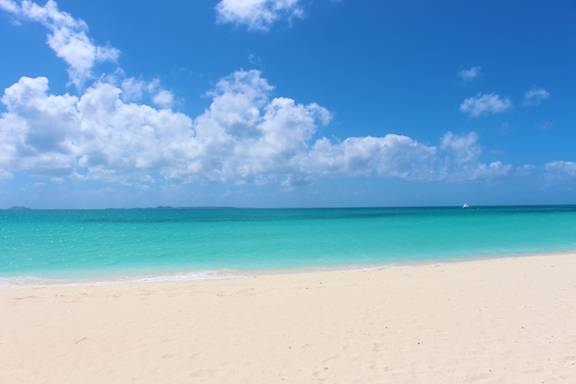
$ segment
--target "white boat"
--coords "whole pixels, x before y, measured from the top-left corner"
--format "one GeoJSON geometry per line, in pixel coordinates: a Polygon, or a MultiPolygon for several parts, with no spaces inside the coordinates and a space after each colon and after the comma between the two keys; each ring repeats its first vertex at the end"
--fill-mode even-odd
{"type": "Polygon", "coordinates": [[[469,205],[468,204],[464,204],[462,208],[464,209],[465,208],[469,208],[469,205]]]}

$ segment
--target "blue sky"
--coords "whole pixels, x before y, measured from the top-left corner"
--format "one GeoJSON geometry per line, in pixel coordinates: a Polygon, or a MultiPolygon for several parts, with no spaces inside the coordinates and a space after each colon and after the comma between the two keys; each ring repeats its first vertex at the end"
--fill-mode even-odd
{"type": "Polygon", "coordinates": [[[36,208],[86,208],[172,206],[302,207],[535,204],[576,204],[576,72],[576,4],[572,1],[379,1],[323,0],[121,1],[30,1],[0,0],[0,89],[0,208],[21,205],[36,208]]]}

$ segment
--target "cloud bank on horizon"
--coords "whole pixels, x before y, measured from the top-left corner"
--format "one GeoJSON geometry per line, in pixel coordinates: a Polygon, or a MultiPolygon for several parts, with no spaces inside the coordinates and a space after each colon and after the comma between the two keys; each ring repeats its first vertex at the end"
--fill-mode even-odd
{"type": "MultiPolygon", "coordinates": [[[[576,162],[556,161],[539,166],[528,164],[517,167],[498,161],[487,163],[480,161],[482,150],[477,133],[457,134],[447,131],[435,145],[424,144],[411,137],[390,133],[380,137],[365,136],[340,139],[321,136],[332,117],[331,112],[316,103],[302,104],[293,99],[274,95],[274,86],[257,70],[237,70],[221,79],[206,95],[211,98],[211,105],[199,116],[190,116],[173,110],[174,96],[156,81],[147,82],[128,76],[120,68],[95,80],[93,69],[100,62],[117,62],[121,51],[109,45],[98,45],[89,37],[87,23],[59,9],[55,1],[49,0],[43,7],[31,1],[0,0],[0,7],[21,22],[38,22],[48,30],[47,45],[66,63],[70,82],[78,91],[78,96],[51,94],[47,77],[24,77],[5,90],[1,100],[7,111],[0,117],[0,178],[9,179],[17,172],[54,180],[97,181],[134,186],[153,184],[161,178],[172,183],[188,182],[254,184],[277,183],[285,187],[309,186],[324,177],[356,177],[377,176],[419,181],[439,181],[457,183],[482,180],[491,181],[524,178],[538,178],[549,183],[559,180],[576,180],[576,162]],[[154,105],[142,103],[144,95],[149,95],[154,105]]],[[[222,0],[216,7],[217,22],[243,26],[258,33],[269,30],[275,23],[304,17],[304,9],[300,0],[222,0]]],[[[479,93],[464,100],[458,109],[473,118],[508,112],[513,108],[512,98],[494,93],[479,93]]],[[[551,96],[547,90],[535,86],[524,94],[522,106],[537,106],[551,96]]],[[[455,74],[468,84],[482,73],[479,65],[455,74]]]]}

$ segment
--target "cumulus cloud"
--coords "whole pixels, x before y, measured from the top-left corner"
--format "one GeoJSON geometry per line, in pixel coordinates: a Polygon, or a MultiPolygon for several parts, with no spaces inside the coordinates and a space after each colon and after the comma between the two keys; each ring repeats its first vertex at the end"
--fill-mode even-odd
{"type": "Polygon", "coordinates": [[[441,140],[440,149],[444,150],[448,150],[452,152],[455,160],[459,165],[477,160],[482,153],[480,146],[477,142],[478,136],[475,132],[471,132],[468,134],[459,136],[455,135],[451,132],[447,132],[441,140]]]}
{"type": "Polygon", "coordinates": [[[472,117],[478,117],[492,113],[502,113],[511,107],[512,103],[508,97],[502,98],[498,95],[494,93],[490,94],[486,94],[478,93],[476,96],[465,99],[463,103],[460,106],[460,111],[467,113],[472,117]]]}
{"type": "Polygon", "coordinates": [[[1,0],[0,7],[17,17],[27,20],[39,22],[52,32],[48,34],[47,43],[53,51],[68,64],[68,73],[71,81],[77,88],[81,88],[87,79],[93,78],[92,68],[96,62],[116,61],[120,53],[118,49],[108,46],[95,46],[88,36],[88,27],[82,19],[75,19],[68,13],[59,11],[55,1],[50,0],[42,7],[28,0],[24,0],[19,4],[9,0],[1,0]]]}
{"type": "Polygon", "coordinates": [[[375,175],[383,177],[396,177],[414,180],[428,180],[435,177],[435,166],[438,161],[438,151],[436,147],[422,144],[408,137],[394,134],[389,134],[382,137],[351,137],[340,143],[333,143],[325,138],[318,140],[309,155],[309,159],[301,169],[313,170],[315,172],[309,172],[314,179],[323,176],[366,176],[375,175]]]}
{"type": "Polygon", "coordinates": [[[480,66],[476,66],[469,69],[464,69],[459,72],[458,71],[458,75],[463,81],[465,83],[469,82],[477,78],[481,73],[481,68],[480,66]]]}
{"type": "Polygon", "coordinates": [[[142,80],[138,80],[132,77],[122,80],[121,85],[122,93],[122,97],[123,101],[127,102],[134,101],[139,101],[143,98],[144,94],[148,92],[149,86],[146,82],[142,80]]]}
{"type": "Polygon", "coordinates": [[[73,167],[73,160],[70,156],[71,142],[74,138],[77,126],[77,112],[75,108],[78,98],[66,94],[62,96],[47,95],[48,79],[41,77],[34,79],[23,77],[18,83],[6,89],[1,101],[6,105],[8,112],[4,114],[0,120],[0,137],[5,151],[12,156],[3,157],[3,165],[8,165],[8,170],[17,170],[24,169],[34,174],[58,176],[68,174],[73,167]]]}
{"type": "Polygon", "coordinates": [[[557,161],[546,162],[543,166],[539,166],[528,164],[522,166],[515,170],[515,176],[528,182],[532,185],[536,185],[542,188],[565,189],[574,189],[576,186],[576,162],[571,161],[555,160],[557,161]]]}
{"type": "Polygon", "coordinates": [[[0,164],[5,171],[18,171],[35,175],[56,176],[73,176],[79,179],[91,179],[107,181],[126,182],[133,180],[149,180],[148,173],[158,170],[171,161],[181,145],[179,141],[191,135],[191,119],[184,115],[166,109],[158,110],[145,105],[125,104],[120,99],[121,90],[109,84],[97,83],[88,89],[80,98],[68,95],[58,96],[48,94],[48,79],[41,77],[35,79],[23,77],[20,81],[7,89],[1,100],[8,108],[0,120],[0,138],[5,150],[0,164]]]}
{"type": "Polygon", "coordinates": [[[175,104],[174,96],[172,92],[164,89],[157,78],[150,81],[146,81],[141,79],[137,79],[133,77],[127,78],[121,69],[117,69],[114,74],[102,77],[101,81],[112,84],[122,89],[121,98],[123,102],[143,102],[147,100],[162,108],[170,108],[175,104]]]}
{"type": "Polygon", "coordinates": [[[553,173],[557,175],[562,175],[572,179],[576,179],[576,163],[568,161],[555,161],[553,162],[546,163],[545,168],[548,172],[553,173]]]}
{"type": "Polygon", "coordinates": [[[444,170],[443,179],[454,182],[461,182],[479,180],[499,180],[506,179],[512,176],[514,171],[513,166],[509,164],[505,164],[499,161],[492,162],[488,164],[479,162],[479,159],[482,154],[482,150],[478,141],[479,137],[474,131],[464,135],[456,135],[451,132],[447,132],[441,140],[440,148],[448,154],[445,161],[446,168],[444,170]]]}
{"type": "Polygon", "coordinates": [[[290,23],[293,18],[302,18],[304,14],[304,10],[300,5],[298,0],[222,0],[216,5],[217,19],[219,23],[231,23],[238,26],[242,25],[251,30],[268,30],[276,22],[280,20],[288,20],[290,23]]]}
{"type": "Polygon", "coordinates": [[[147,105],[124,101],[121,97],[127,81],[120,86],[98,81],[80,97],[65,95],[60,96],[48,94],[48,79],[41,77],[33,79],[25,77],[7,89],[1,100],[8,108],[0,120],[0,161],[1,177],[8,178],[13,171],[58,178],[67,177],[77,181],[94,180],[131,185],[155,182],[154,174],[176,184],[198,180],[209,183],[229,182],[262,184],[279,181],[286,186],[297,186],[310,184],[323,177],[359,177],[363,176],[396,177],[411,180],[444,180],[453,182],[494,178],[506,176],[511,167],[500,163],[484,164],[479,162],[481,151],[476,133],[457,135],[449,132],[441,139],[439,147],[426,145],[406,136],[391,134],[380,137],[352,137],[339,141],[320,136],[321,128],[332,120],[329,111],[315,103],[305,105],[284,97],[273,97],[274,88],[255,70],[247,71],[239,70],[220,80],[208,94],[212,99],[211,106],[194,119],[166,108],[157,109],[147,105]]]}
{"type": "Polygon", "coordinates": [[[173,105],[174,99],[173,95],[171,92],[166,90],[162,90],[156,94],[153,99],[154,103],[159,106],[165,108],[169,108],[173,105]]]}
{"type": "Polygon", "coordinates": [[[571,161],[552,161],[554,162],[549,162],[544,165],[544,172],[540,176],[546,185],[559,186],[574,185],[576,182],[576,163],[571,161]]]}
{"type": "Polygon", "coordinates": [[[544,89],[540,88],[534,85],[530,90],[524,93],[524,100],[522,104],[524,106],[535,106],[539,105],[544,100],[550,97],[550,93],[544,89]]]}
{"type": "Polygon", "coordinates": [[[208,181],[222,181],[230,179],[242,182],[262,182],[263,177],[286,174],[298,166],[298,159],[305,154],[309,147],[309,143],[319,126],[327,124],[332,119],[328,111],[314,103],[307,105],[297,104],[294,100],[280,97],[271,99],[272,86],[260,76],[260,71],[238,71],[218,82],[216,89],[209,93],[213,98],[212,104],[203,114],[195,119],[196,143],[202,156],[194,160],[192,169],[196,170],[208,181]]]}

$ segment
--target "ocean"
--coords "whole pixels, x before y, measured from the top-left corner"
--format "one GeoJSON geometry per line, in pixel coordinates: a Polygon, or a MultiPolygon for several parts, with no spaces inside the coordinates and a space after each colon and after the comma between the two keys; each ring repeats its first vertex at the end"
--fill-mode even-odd
{"type": "Polygon", "coordinates": [[[278,273],[307,270],[335,270],[438,263],[538,253],[570,251],[576,249],[576,206],[505,206],[501,207],[473,207],[466,209],[454,207],[294,209],[144,209],[122,210],[52,210],[0,211],[0,287],[28,285],[190,280],[255,274],[278,273]]]}

